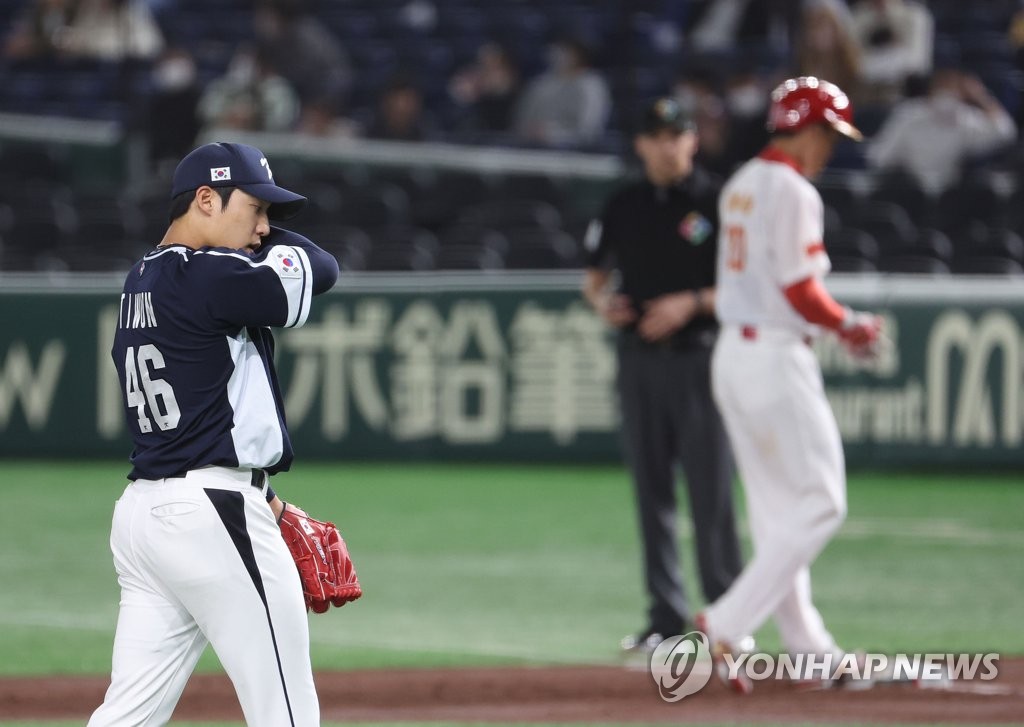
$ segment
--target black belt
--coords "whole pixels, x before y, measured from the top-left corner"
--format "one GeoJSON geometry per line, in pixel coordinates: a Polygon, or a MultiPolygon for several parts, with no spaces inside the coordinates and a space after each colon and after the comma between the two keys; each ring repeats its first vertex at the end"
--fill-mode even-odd
{"type": "Polygon", "coordinates": [[[717,330],[703,330],[675,334],[659,341],[648,341],[644,339],[634,330],[622,330],[619,335],[619,348],[625,350],[678,351],[689,351],[710,350],[714,346],[717,335],[717,330]]]}
{"type": "Polygon", "coordinates": [[[261,469],[253,469],[251,472],[251,485],[262,490],[267,478],[266,472],[261,469]]]}

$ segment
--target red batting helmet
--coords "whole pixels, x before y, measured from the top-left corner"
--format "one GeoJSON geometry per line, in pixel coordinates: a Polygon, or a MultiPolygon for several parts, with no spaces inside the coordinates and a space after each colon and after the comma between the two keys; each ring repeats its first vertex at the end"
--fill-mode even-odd
{"type": "Polygon", "coordinates": [[[864,139],[861,133],[853,124],[853,110],[847,95],[836,85],[812,76],[807,76],[785,80],[772,93],[767,127],[770,132],[794,132],[815,123],[826,123],[840,133],[856,141],[864,139]]]}

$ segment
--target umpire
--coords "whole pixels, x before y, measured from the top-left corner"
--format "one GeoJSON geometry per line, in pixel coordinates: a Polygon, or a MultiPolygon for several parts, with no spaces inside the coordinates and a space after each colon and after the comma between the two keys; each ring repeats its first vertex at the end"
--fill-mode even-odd
{"type": "Polygon", "coordinates": [[[651,650],[666,637],[686,632],[691,615],[679,569],[675,463],[680,462],[687,483],[703,593],[709,603],[719,598],[742,569],[735,527],[731,491],[734,471],[725,431],[711,395],[710,359],[717,332],[714,310],[718,185],[692,161],[698,144],[694,122],[672,98],[661,98],[646,109],[634,139],[634,148],[643,164],[645,178],[620,189],[606,203],[601,217],[592,221],[585,237],[587,264],[583,293],[596,312],[618,331],[618,384],[626,453],[633,478],[642,537],[646,585],[650,600],[647,626],[622,641],[623,650],[651,650]]]}

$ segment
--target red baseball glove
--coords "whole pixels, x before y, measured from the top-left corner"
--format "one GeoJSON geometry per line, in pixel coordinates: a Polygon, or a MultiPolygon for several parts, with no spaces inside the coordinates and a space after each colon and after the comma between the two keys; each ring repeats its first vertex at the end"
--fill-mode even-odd
{"type": "Polygon", "coordinates": [[[302,584],[307,610],[311,609],[316,613],[325,613],[332,604],[339,607],[362,596],[362,592],[355,569],[345,543],[334,524],[320,521],[308,516],[303,510],[286,503],[279,522],[282,535],[296,564],[302,584]]]}

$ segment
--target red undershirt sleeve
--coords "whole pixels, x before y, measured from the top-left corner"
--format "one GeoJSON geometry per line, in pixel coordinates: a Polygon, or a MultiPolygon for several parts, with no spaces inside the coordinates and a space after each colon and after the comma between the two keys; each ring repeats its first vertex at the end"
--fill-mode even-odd
{"type": "Polygon", "coordinates": [[[845,308],[835,301],[817,278],[812,276],[784,288],[784,293],[788,301],[799,314],[810,323],[823,326],[830,329],[838,329],[845,318],[846,312],[845,308]]]}

